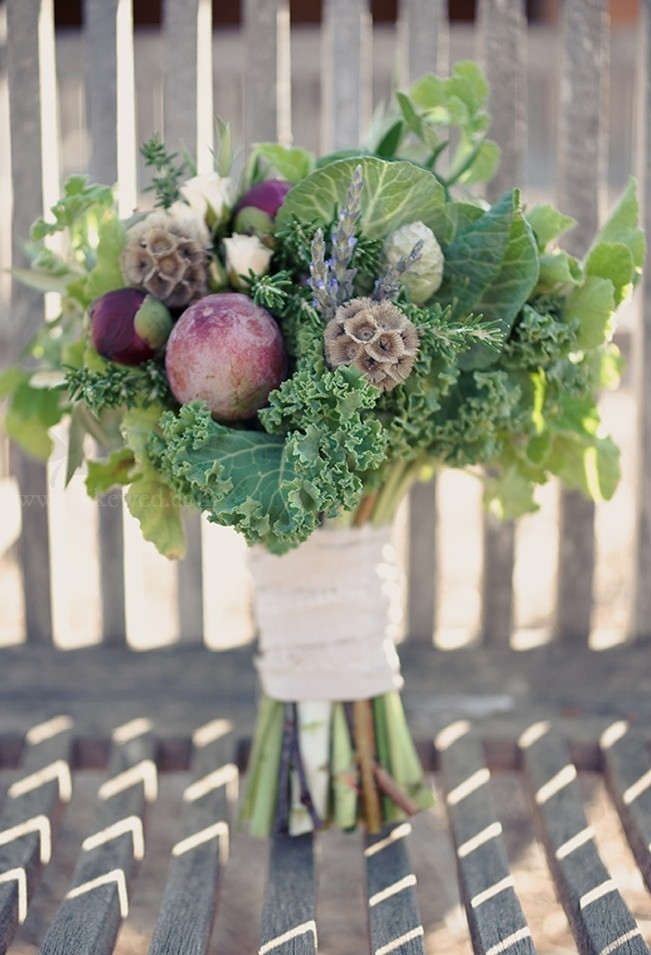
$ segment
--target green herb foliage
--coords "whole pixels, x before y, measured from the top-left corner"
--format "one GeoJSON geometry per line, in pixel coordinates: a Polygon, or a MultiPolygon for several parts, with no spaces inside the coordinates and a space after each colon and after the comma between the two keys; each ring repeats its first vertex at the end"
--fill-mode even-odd
{"type": "MultiPolygon", "coordinates": [[[[599,390],[617,383],[621,360],[612,340],[615,311],[639,279],[646,251],[633,180],[581,261],[563,250],[559,242],[575,222],[546,203],[526,209],[516,187],[490,206],[472,195],[470,187],[495,173],[500,151],[488,137],[487,86],[475,63],[457,63],[450,77],[425,76],[397,94],[392,108],[377,113],[366,145],[319,158],[300,148],[265,143],[254,146],[239,183],[240,195],[261,178],[284,178],[293,184],[265,240],[274,250],[268,275],[249,274],[248,295],[277,319],[288,354],[288,376],[253,420],[233,426],[216,422],[201,401],[178,407],[167,386],[162,355],[131,369],[100,358],[88,342],[85,312],[92,299],[123,285],[119,262],[129,224],[121,221],[111,189],[72,176],[49,216],[34,223],[29,248],[32,268],[15,271],[18,278],[37,289],[61,294],[61,315],[41,328],[28,351],[29,367],[6,370],[0,378],[0,396],[6,396],[5,430],[32,453],[46,458],[51,449],[50,429],[67,415],[71,425],[68,476],[83,460],[85,433],[113,449],[98,461],[88,461],[87,490],[96,496],[116,485],[125,487],[128,506],[140,521],[144,535],[170,557],[183,554],[182,508],[199,508],[214,522],[235,527],[249,540],[280,554],[306,538],[324,519],[389,521],[411,481],[445,467],[468,468],[484,483],[486,506],[501,517],[515,517],[535,508],[535,489],[553,476],[595,498],[611,496],[618,480],[618,449],[602,431],[597,406],[599,390]],[[327,368],[323,342],[326,315],[310,285],[310,274],[336,280],[320,299],[336,303],[342,286],[356,296],[370,296],[387,271],[382,245],[396,228],[419,220],[434,232],[444,256],[443,283],[425,304],[416,306],[398,281],[394,301],[418,330],[417,361],[403,384],[382,393],[352,367],[327,368]],[[52,250],[51,237],[61,235],[66,254],[52,250]]],[[[141,149],[153,175],[157,203],[169,209],[193,166],[154,138],[141,149]]],[[[214,276],[225,274],[222,240],[233,224],[224,220],[213,233],[214,276]]],[[[231,149],[230,129],[220,122],[219,172],[226,175],[231,149]]]]}

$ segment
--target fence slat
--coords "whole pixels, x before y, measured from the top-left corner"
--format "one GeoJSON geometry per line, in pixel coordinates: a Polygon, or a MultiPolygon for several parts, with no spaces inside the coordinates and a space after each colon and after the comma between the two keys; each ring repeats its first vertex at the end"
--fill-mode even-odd
{"type": "MultiPolygon", "coordinates": [[[[514,3],[503,0],[482,0],[478,9],[480,58],[490,88],[488,108],[492,118],[490,134],[500,145],[501,159],[499,170],[487,187],[487,197],[494,202],[523,178],[526,125],[524,106],[526,21],[524,4],[520,0],[514,3]]],[[[515,554],[515,526],[512,521],[502,522],[487,515],[483,524],[483,557],[481,639],[488,643],[508,644],[512,633],[514,612],[513,577],[515,554]]]]}
{"type": "Polygon", "coordinates": [[[365,131],[371,113],[370,37],[370,18],[368,0],[324,0],[323,11],[323,104],[324,142],[326,151],[358,146],[365,131]]]}
{"type": "MultiPolygon", "coordinates": [[[[606,82],[606,0],[567,0],[562,9],[562,56],[557,168],[557,193],[559,208],[580,223],[568,235],[566,246],[569,252],[580,257],[586,252],[599,224],[598,201],[604,151],[604,129],[606,82]]],[[[594,526],[595,505],[576,490],[561,493],[559,548],[555,637],[564,641],[585,642],[590,635],[595,551],[594,526]]]]}
{"type": "MultiPolygon", "coordinates": [[[[647,264],[642,281],[642,306],[639,327],[637,331],[635,353],[637,357],[636,374],[638,429],[637,459],[635,573],[631,619],[631,638],[651,642],[651,589],[648,584],[651,579],[651,383],[648,372],[651,367],[651,269],[647,264]]],[[[642,190],[643,225],[647,236],[651,235],[651,13],[648,3],[641,3],[640,8],[641,23],[640,28],[640,75],[638,85],[640,108],[639,174],[641,178],[642,190]]]]}
{"type": "Polygon", "coordinates": [[[279,137],[279,130],[288,123],[290,89],[288,80],[290,67],[288,60],[289,48],[288,35],[289,25],[288,0],[244,0],[244,19],[246,54],[246,82],[244,92],[244,144],[246,149],[253,142],[276,141],[279,137]],[[288,58],[279,73],[279,49],[283,49],[288,58]]]}
{"type": "MultiPolygon", "coordinates": [[[[8,48],[8,65],[13,203],[11,224],[13,240],[13,266],[26,265],[20,248],[29,235],[32,221],[43,212],[42,158],[45,148],[56,156],[56,143],[43,141],[41,89],[55,87],[53,9],[52,0],[10,0],[7,4],[7,26],[11,41],[8,48]],[[45,76],[46,63],[51,67],[45,76]]],[[[21,508],[22,531],[19,546],[25,608],[26,640],[36,643],[46,643],[52,640],[51,586],[49,567],[48,491],[46,470],[43,465],[12,449],[12,466],[22,494],[30,496],[35,506],[21,508]]],[[[16,359],[41,323],[43,315],[42,296],[13,282],[10,297],[10,357],[16,359]]]]}
{"type": "MultiPolygon", "coordinates": [[[[119,158],[120,136],[126,135],[125,118],[121,113],[118,92],[119,71],[118,44],[129,44],[131,37],[119,36],[119,17],[131,12],[123,9],[126,1],[130,6],[131,0],[86,0],[84,8],[85,39],[87,52],[87,68],[88,125],[91,148],[89,175],[92,181],[110,184],[119,182],[120,162],[119,158]]],[[[124,556],[123,507],[121,500],[117,506],[102,506],[101,499],[98,508],[98,531],[102,625],[102,638],[106,644],[123,646],[126,642],[126,626],[124,556]]],[[[115,494],[111,504],[115,505],[115,494]]]]}
{"type": "MultiPolygon", "coordinates": [[[[175,62],[175,68],[165,72],[164,98],[164,118],[165,140],[169,149],[175,153],[185,145],[204,172],[208,168],[206,158],[210,161],[214,138],[211,128],[203,125],[204,114],[212,124],[212,83],[206,81],[205,73],[212,77],[212,51],[209,43],[206,50],[205,35],[211,36],[211,7],[203,0],[167,0],[164,7],[164,55],[166,62],[175,62]]],[[[179,633],[182,642],[200,643],[203,637],[203,611],[201,521],[199,514],[187,514],[185,524],[187,555],[177,566],[179,633]]]]}
{"type": "Polygon", "coordinates": [[[400,18],[405,33],[402,72],[406,82],[413,81],[424,73],[433,72],[444,76],[449,66],[449,25],[442,0],[401,0],[399,7],[400,18]]]}

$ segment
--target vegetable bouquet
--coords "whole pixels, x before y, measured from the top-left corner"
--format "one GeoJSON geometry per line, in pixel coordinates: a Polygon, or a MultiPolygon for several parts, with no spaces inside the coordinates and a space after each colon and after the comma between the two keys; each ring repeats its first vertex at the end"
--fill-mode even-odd
{"type": "MultiPolygon", "coordinates": [[[[474,187],[492,176],[499,161],[499,148],[487,138],[486,83],[476,64],[462,61],[445,80],[428,74],[415,82],[378,121],[371,141],[363,148],[318,158],[303,150],[268,143],[254,146],[237,181],[231,172],[230,130],[221,122],[215,173],[197,177],[190,158],[170,153],[156,136],[141,148],[153,175],[154,207],[121,221],[112,189],[73,176],[49,216],[33,224],[30,269],[15,271],[21,281],[61,295],[61,314],[38,330],[26,366],[5,370],[0,385],[8,400],[4,429],[31,452],[46,457],[52,446],[48,431],[64,417],[69,421],[68,477],[84,464],[89,494],[99,495],[117,484],[127,487],[126,501],[148,540],[169,557],[183,557],[183,509],[199,509],[211,521],[236,528],[253,549],[281,560],[329,528],[342,533],[387,528],[411,484],[445,467],[470,469],[483,484],[487,509],[508,519],[535,509],[535,489],[553,476],[593,497],[610,498],[618,481],[618,450],[599,425],[598,390],[617,383],[621,357],[612,342],[614,313],[639,279],[645,251],[633,180],[581,261],[564,251],[557,240],[574,222],[547,204],[524,209],[517,187],[489,206],[474,187]],[[86,458],[88,434],[107,450],[95,460],[86,458]]],[[[346,829],[362,818],[371,829],[429,802],[394,682],[391,689],[358,699],[274,697],[265,691],[251,762],[251,785],[242,811],[255,832],[295,831],[333,819],[346,829]]]]}

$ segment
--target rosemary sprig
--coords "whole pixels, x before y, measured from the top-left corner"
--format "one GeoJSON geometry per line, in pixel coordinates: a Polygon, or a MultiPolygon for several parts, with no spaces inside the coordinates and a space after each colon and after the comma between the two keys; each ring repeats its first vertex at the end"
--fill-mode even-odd
{"type": "Polygon", "coordinates": [[[156,205],[167,209],[180,198],[180,185],[183,179],[187,177],[189,169],[187,159],[178,162],[178,153],[168,153],[167,149],[157,133],[155,133],[152,138],[141,145],[140,152],[144,159],[147,166],[151,167],[156,171],[152,179],[152,184],[144,189],[147,191],[156,191],[156,205]]]}
{"type": "Polygon", "coordinates": [[[66,373],[66,381],[71,401],[81,401],[96,414],[108,409],[124,406],[128,408],[139,406],[145,408],[156,402],[168,404],[172,398],[163,367],[157,361],[151,360],[134,367],[112,364],[101,371],[92,371],[86,368],[69,369],[66,373]]]}

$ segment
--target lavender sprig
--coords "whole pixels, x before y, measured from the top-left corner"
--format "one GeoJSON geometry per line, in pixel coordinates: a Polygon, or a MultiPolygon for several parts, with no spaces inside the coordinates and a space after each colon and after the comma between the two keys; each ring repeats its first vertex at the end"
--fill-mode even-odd
{"type": "Polygon", "coordinates": [[[320,312],[324,320],[328,321],[334,316],[337,306],[336,286],[330,272],[330,266],[325,258],[325,243],[322,229],[318,228],[312,241],[311,248],[310,278],[309,283],[313,293],[315,306],[320,312]]]}
{"type": "Polygon", "coordinates": [[[339,214],[339,223],[332,235],[332,271],[337,284],[337,301],[339,305],[351,298],[353,294],[353,284],[356,270],[348,268],[357,242],[355,235],[356,227],[361,211],[360,199],[363,186],[362,166],[358,165],[355,169],[349,187],[345,203],[339,214]]]}
{"type": "Polygon", "coordinates": [[[424,242],[421,238],[415,244],[408,256],[400,258],[396,264],[388,269],[384,276],[376,281],[371,298],[376,301],[380,301],[386,299],[394,300],[397,296],[401,287],[400,276],[421,257],[424,242]]]}

